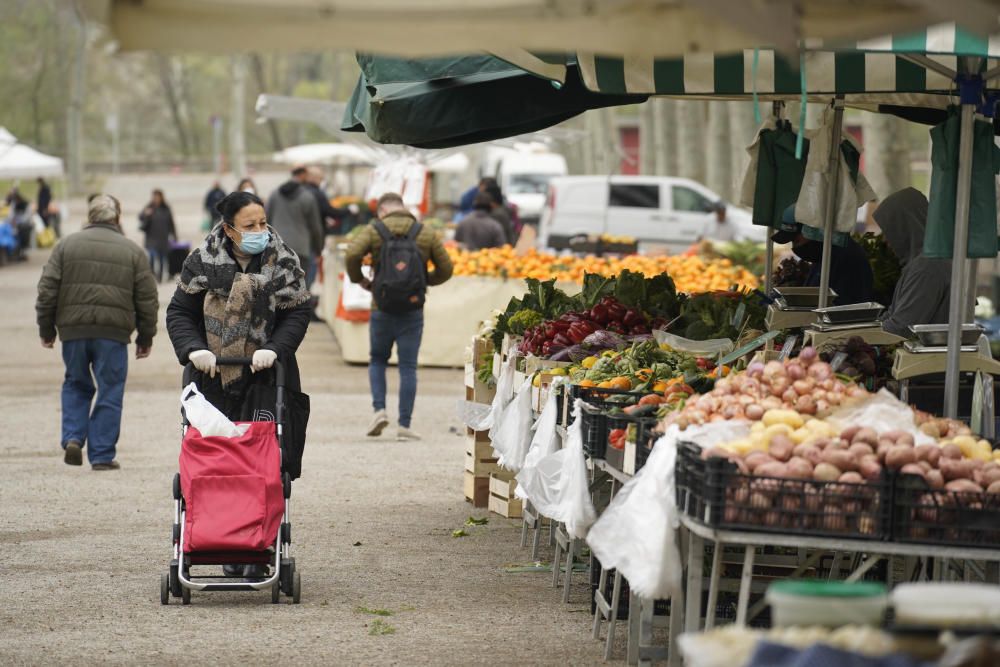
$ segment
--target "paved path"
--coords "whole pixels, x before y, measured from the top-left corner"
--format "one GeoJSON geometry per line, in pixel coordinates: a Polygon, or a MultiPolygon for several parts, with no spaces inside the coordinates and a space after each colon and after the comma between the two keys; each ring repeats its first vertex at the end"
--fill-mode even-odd
{"type": "MultiPolygon", "coordinates": [[[[460,371],[422,369],[415,427],[427,437],[421,444],[401,444],[390,440],[368,441],[361,435],[370,413],[365,369],[341,363],[334,338],[322,324],[311,328],[299,355],[304,385],[314,401],[303,474],[293,493],[294,548],[303,577],[303,604],[271,606],[268,593],[194,594],[192,606],[159,606],[158,581],[170,558],[171,483],[179,448],[178,394],[180,369],[161,328],[151,359],[131,362],[119,456],[123,470],[105,474],[63,465],[59,448],[59,391],[62,369],[59,352],[39,347],[33,312],[34,290],[46,253],[35,252],[28,263],[0,268],[0,404],[6,417],[0,431],[0,664],[171,664],[201,660],[225,664],[590,664],[599,662],[602,645],[589,639],[589,604],[581,576],[570,606],[561,603],[546,574],[507,574],[504,565],[525,562],[529,555],[517,546],[519,523],[495,517],[463,539],[450,536],[471,515],[486,516],[463,501],[461,486],[463,439],[455,433],[454,404],[463,395],[460,371]],[[391,635],[371,635],[376,619],[395,630],[391,635]],[[360,608],[388,610],[393,614],[380,619],[360,608]]],[[[135,238],[134,218],[150,187],[162,184],[180,219],[182,236],[196,240],[202,182],[180,177],[118,179],[106,187],[125,201],[126,227],[135,238]]],[[[161,308],[170,300],[172,286],[160,288],[161,308]]]]}

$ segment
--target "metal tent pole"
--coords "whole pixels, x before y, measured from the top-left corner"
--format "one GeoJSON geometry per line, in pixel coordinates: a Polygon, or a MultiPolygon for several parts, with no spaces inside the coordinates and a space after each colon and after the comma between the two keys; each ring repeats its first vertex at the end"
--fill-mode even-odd
{"type": "MultiPolygon", "coordinates": [[[[837,207],[837,194],[838,190],[840,146],[841,141],[844,109],[843,96],[838,96],[834,103],[834,117],[831,135],[831,145],[828,170],[828,189],[825,209],[823,243],[821,265],[819,307],[824,308],[829,307],[828,298],[833,231],[837,207]]],[[[799,128],[800,133],[805,128],[799,128]]]]}
{"type": "Polygon", "coordinates": [[[961,106],[961,118],[954,237],[949,306],[949,318],[944,406],[945,417],[958,418],[958,395],[960,375],[961,329],[966,320],[966,309],[965,286],[967,271],[966,263],[969,225],[972,165],[972,150],[974,114],[977,105],[964,102],[961,106]]]}
{"type": "Polygon", "coordinates": [[[771,237],[774,230],[768,226],[768,231],[766,243],[765,266],[765,294],[770,296],[773,285],[774,259],[774,242],[771,237]]]}

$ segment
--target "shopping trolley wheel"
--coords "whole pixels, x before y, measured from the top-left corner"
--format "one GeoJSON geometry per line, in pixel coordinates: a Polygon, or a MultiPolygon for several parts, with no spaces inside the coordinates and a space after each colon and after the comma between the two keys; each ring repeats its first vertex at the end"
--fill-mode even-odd
{"type": "Polygon", "coordinates": [[[280,588],[279,584],[275,583],[271,588],[271,604],[278,604],[280,599],[280,588]]]}
{"type": "Polygon", "coordinates": [[[170,591],[169,582],[169,574],[163,573],[160,578],[160,599],[161,605],[165,605],[169,604],[170,591]]]}
{"type": "Polygon", "coordinates": [[[181,482],[179,473],[175,473],[173,480],[173,498],[176,500],[180,500],[182,496],[181,489],[181,482]]]}
{"type": "Polygon", "coordinates": [[[186,587],[182,587],[182,592],[181,596],[183,605],[189,605],[191,601],[191,590],[186,587]]]}
{"type": "Polygon", "coordinates": [[[292,600],[293,604],[297,604],[300,602],[301,594],[301,577],[299,572],[295,571],[293,574],[292,585],[292,600]]]}

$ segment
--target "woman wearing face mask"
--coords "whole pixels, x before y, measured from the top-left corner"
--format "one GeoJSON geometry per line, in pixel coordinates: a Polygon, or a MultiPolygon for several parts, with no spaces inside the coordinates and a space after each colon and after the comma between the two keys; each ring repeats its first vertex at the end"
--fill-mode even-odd
{"type": "Polygon", "coordinates": [[[166,326],[180,364],[192,363],[201,375],[195,379],[206,398],[233,420],[238,419],[247,388],[255,373],[271,367],[278,358],[286,368],[286,387],[294,391],[302,391],[295,353],[305,334],[310,318],[309,294],[305,288],[304,274],[294,253],[267,224],[263,202],[253,193],[235,192],[225,197],[217,206],[221,221],[184,263],[177,289],[167,310],[166,326]],[[252,367],[216,366],[217,357],[244,357],[253,359],[252,367]]]}
{"type": "MultiPolygon", "coordinates": [[[[840,306],[874,301],[874,277],[864,249],[850,237],[843,247],[835,244],[831,246],[830,287],[838,295],[832,305],[840,306]]],[[[796,229],[777,232],[771,239],[778,244],[791,243],[793,253],[799,258],[812,264],[812,268],[803,286],[816,287],[820,285],[822,253],[822,243],[805,237],[801,234],[801,224],[794,222],[794,203],[785,210],[782,221],[787,225],[796,225],[796,229]]]]}

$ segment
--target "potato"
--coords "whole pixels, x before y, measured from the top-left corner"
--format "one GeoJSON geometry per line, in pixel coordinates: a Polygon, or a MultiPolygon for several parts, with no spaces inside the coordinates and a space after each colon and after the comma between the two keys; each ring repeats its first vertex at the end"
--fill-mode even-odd
{"type": "Polygon", "coordinates": [[[858,461],[848,451],[832,449],[828,449],[823,452],[822,461],[830,464],[842,471],[851,471],[856,470],[858,461]]]}
{"type": "Polygon", "coordinates": [[[876,455],[880,463],[885,463],[885,459],[888,451],[892,449],[895,445],[890,445],[886,443],[878,445],[876,449],[876,455]]]}
{"type": "Polygon", "coordinates": [[[801,508],[801,499],[796,495],[784,495],[781,499],[780,505],[783,510],[794,512],[798,512],[801,508]]]}
{"type": "Polygon", "coordinates": [[[822,493],[809,485],[805,490],[804,507],[806,511],[813,512],[819,511],[824,506],[824,499],[822,493]]]}
{"type": "Polygon", "coordinates": [[[867,443],[863,443],[862,442],[851,444],[848,448],[848,452],[854,457],[859,460],[866,455],[874,455],[874,448],[867,443]]]}
{"type": "Polygon", "coordinates": [[[773,461],[760,464],[754,471],[754,476],[772,477],[783,478],[788,476],[785,463],[774,461],[773,461]]]}
{"type": "Polygon", "coordinates": [[[771,497],[762,493],[752,493],[749,498],[749,505],[754,508],[761,509],[769,509],[772,505],[771,497]]]}
{"type": "Polygon", "coordinates": [[[810,461],[802,457],[794,456],[786,464],[788,476],[792,478],[801,479],[811,479],[814,467],[810,461]]]}
{"type": "Polygon", "coordinates": [[[987,493],[992,494],[1000,494],[1000,479],[990,484],[987,489],[987,493]]]}
{"type": "Polygon", "coordinates": [[[842,438],[832,439],[833,440],[828,441],[827,448],[834,449],[845,450],[845,451],[849,448],[850,442],[842,438]]]}
{"type": "Polygon", "coordinates": [[[921,479],[925,478],[927,471],[923,467],[916,463],[909,463],[904,465],[900,469],[900,473],[919,476],[921,479]]]}
{"type": "Polygon", "coordinates": [[[891,469],[897,470],[910,463],[915,463],[916,457],[913,449],[904,445],[896,445],[890,449],[886,454],[885,461],[886,466],[891,469]]]}
{"type": "Polygon", "coordinates": [[[844,483],[855,484],[859,484],[864,483],[864,479],[860,473],[853,471],[844,472],[838,479],[838,482],[844,483]]]}
{"type": "Polygon", "coordinates": [[[858,425],[847,426],[841,433],[839,436],[849,441],[852,441],[855,435],[860,431],[862,427],[858,425]]]}
{"type": "Polygon", "coordinates": [[[932,469],[924,475],[926,481],[932,489],[939,489],[944,488],[945,482],[944,478],[940,470],[932,469]]]}
{"type": "Polygon", "coordinates": [[[774,459],[769,453],[757,451],[748,453],[743,460],[747,468],[751,473],[755,471],[758,466],[768,462],[774,461],[774,459]]]}
{"type": "Polygon", "coordinates": [[[957,479],[948,482],[945,486],[945,490],[949,491],[965,493],[980,493],[984,490],[981,486],[970,480],[966,479],[957,479]]]}
{"type": "Polygon", "coordinates": [[[990,487],[996,482],[1000,481],[1000,467],[989,467],[988,463],[981,471],[983,482],[982,481],[983,486],[990,487]]]}
{"type": "Polygon", "coordinates": [[[915,453],[918,461],[926,461],[936,468],[942,453],[940,446],[933,444],[922,444],[914,448],[915,453]]]}
{"type": "Polygon", "coordinates": [[[885,446],[890,448],[896,446],[896,442],[890,438],[880,437],[876,446],[877,447],[885,446]]]}
{"type": "Polygon", "coordinates": [[[877,433],[874,429],[867,427],[863,427],[857,431],[851,439],[852,444],[858,442],[864,442],[873,446],[877,444],[879,439],[877,433]]]}
{"type": "Polygon", "coordinates": [[[705,460],[712,458],[720,458],[729,459],[734,456],[732,452],[720,446],[714,446],[701,452],[701,458],[705,460]]]}
{"type": "Polygon", "coordinates": [[[881,475],[882,467],[875,457],[864,457],[859,464],[859,471],[864,478],[868,480],[878,480],[881,475]]]}
{"type": "Polygon", "coordinates": [[[828,462],[822,462],[815,466],[813,473],[813,480],[831,482],[838,480],[842,473],[840,469],[828,462]]]}
{"type": "Polygon", "coordinates": [[[868,512],[858,518],[858,529],[860,533],[867,535],[874,535],[876,531],[875,519],[868,512]]]}
{"type": "Polygon", "coordinates": [[[941,446],[941,457],[949,459],[961,459],[963,456],[961,448],[956,445],[951,443],[941,446]]]}
{"type": "Polygon", "coordinates": [[[947,458],[942,458],[939,462],[939,468],[945,480],[950,481],[960,479],[971,479],[973,468],[966,460],[958,460],[947,458]]]}
{"type": "Polygon", "coordinates": [[[768,453],[777,460],[782,461],[786,461],[792,457],[793,450],[796,446],[793,440],[785,434],[778,434],[772,437],[768,453]]]}

